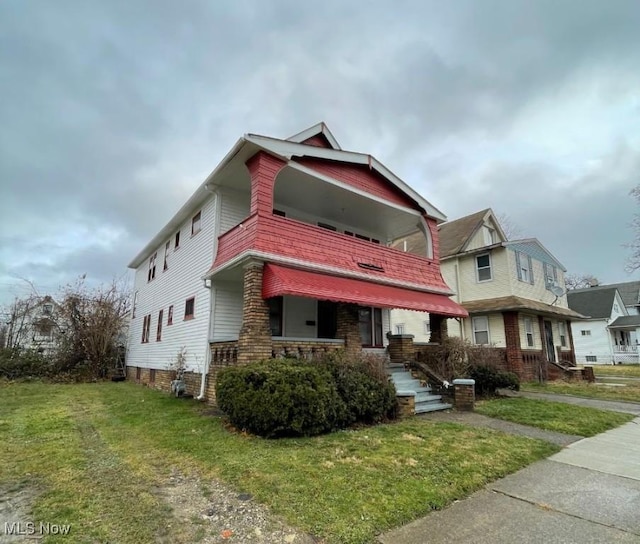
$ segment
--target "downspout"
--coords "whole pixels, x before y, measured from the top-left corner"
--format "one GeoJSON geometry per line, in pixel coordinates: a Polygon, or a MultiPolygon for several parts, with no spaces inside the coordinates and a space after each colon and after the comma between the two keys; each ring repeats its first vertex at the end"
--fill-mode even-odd
{"type": "MultiPolygon", "coordinates": [[[[195,399],[199,401],[204,401],[206,384],[206,379],[210,365],[211,357],[210,339],[211,325],[214,313],[213,312],[215,305],[215,290],[212,284],[212,280],[204,279],[204,287],[208,289],[210,293],[209,316],[209,321],[206,333],[205,344],[205,358],[201,376],[200,393],[195,399]]],[[[206,190],[215,196],[214,214],[213,251],[212,253],[214,260],[217,253],[218,239],[220,232],[220,226],[221,220],[220,216],[221,204],[221,196],[218,190],[210,188],[208,184],[204,186],[206,190]]]]}

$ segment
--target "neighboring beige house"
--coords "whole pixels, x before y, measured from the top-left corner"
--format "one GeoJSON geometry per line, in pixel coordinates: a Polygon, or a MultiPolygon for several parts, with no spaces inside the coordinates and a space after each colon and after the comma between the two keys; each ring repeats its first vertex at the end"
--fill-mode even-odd
{"type": "MultiPolygon", "coordinates": [[[[441,269],[445,282],[457,293],[453,298],[469,312],[469,318],[448,320],[448,333],[478,344],[504,348],[507,367],[525,379],[533,379],[543,374],[545,362],[567,361],[576,364],[570,322],[583,316],[568,308],[564,278],[565,268],[536,238],[509,241],[491,209],[486,209],[439,226],[441,269]]],[[[417,342],[429,342],[428,323],[423,314],[395,309],[391,316],[393,333],[413,334],[417,342]]],[[[395,247],[410,252],[421,253],[416,240],[410,237],[396,242],[395,247]]]]}

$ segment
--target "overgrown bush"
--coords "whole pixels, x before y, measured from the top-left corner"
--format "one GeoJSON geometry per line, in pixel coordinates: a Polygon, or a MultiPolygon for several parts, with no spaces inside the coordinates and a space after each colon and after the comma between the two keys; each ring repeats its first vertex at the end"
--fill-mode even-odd
{"type": "Polygon", "coordinates": [[[50,376],[54,371],[50,362],[41,354],[34,350],[2,348],[0,351],[0,376],[9,380],[45,378],[50,376]]]}
{"type": "Polygon", "coordinates": [[[216,397],[218,405],[228,416],[233,424],[252,433],[267,437],[292,436],[309,436],[328,432],[336,428],[346,418],[346,407],[338,393],[332,376],[328,369],[289,359],[263,361],[244,366],[226,368],[219,373],[216,383],[216,397]]]}
{"type": "Polygon", "coordinates": [[[372,423],[394,417],[396,403],[394,386],[389,384],[386,376],[379,373],[378,363],[367,359],[347,359],[340,354],[313,361],[303,361],[292,359],[274,359],[243,366],[229,367],[219,372],[216,383],[216,397],[218,405],[228,416],[231,422],[237,427],[265,437],[296,436],[311,436],[346,427],[357,422],[372,423]]]}
{"type": "Polygon", "coordinates": [[[469,372],[469,376],[475,380],[475,391],[477,396],[490,396],[495,395],[497,389],[502,388],[512,389],[518,391],[520,387],[520,382],[518,376],[512,373],[498,370],[494,367],[483,365],[472,366],[469,372]]]}

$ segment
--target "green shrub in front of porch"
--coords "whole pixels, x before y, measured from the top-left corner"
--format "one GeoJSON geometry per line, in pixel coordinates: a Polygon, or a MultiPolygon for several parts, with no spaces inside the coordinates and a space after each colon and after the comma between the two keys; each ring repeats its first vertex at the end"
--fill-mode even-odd
{"type": "Polygon", "coordinates": [[[313,436],[358,423],[373,423],[395,416],[395,389],[386,381],[378,378],[370,372],[365,364],[357,361],[349,363],[337,358],[328,358],[311,362],[292,359],[274,359],[237,367],[230,367],[220,372],[216,382],[216,395],[218,406],[224,411],[235,426],[257,435],[274,438],[285,436],[313,436]]]}

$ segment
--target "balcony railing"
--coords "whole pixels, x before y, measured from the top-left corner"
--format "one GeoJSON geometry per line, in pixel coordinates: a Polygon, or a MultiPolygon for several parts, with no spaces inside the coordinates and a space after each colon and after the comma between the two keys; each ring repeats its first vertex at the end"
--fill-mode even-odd
{"type": "Polygon", "coordinates": [[[441,276],[439,266],[437,261],[359,239],[296,220],[275,216],[253,215],[219,237],[217,254],[213,268],[217,268],[248,250],[276,255],[290,261],[300,261],[321,265],[330,272],[332,267],[337,272],[350,272],[374,280],[402,282],[409,287],[428,288],[445,292],[449,291],[441,276]]]}
{"type": "Polygon", "coordinates": [[[614,353],[637,353],[638,351],[638,346],[636,345],[617,345],[615,346],[614,347],[614,353]]]}

